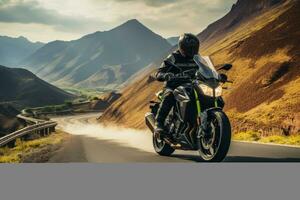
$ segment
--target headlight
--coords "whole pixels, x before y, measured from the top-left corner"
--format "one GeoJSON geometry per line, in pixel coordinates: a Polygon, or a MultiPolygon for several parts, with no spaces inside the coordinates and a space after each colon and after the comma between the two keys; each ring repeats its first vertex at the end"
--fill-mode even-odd
{"type": "MultiPolygon", "coordinates": [[[[204,95],[208,96],[213,97],[213,88],[210,87],[204,84],[199,84],[199,86],[203,92],[204,94],[204,95]]],[[[220,97],[222,94],[222,86],[220,86],[216,88],[215,91],[215,95],[216,97],[220,97]]]]}

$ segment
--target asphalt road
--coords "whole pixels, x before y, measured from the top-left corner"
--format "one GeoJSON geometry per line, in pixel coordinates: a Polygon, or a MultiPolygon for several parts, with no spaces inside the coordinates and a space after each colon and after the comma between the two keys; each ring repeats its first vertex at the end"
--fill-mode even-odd
{"type": "MultiPolygon", "coordinates": [[[[52,119],[58,122],[58,129],[60,129],[71,134],[70,139],[65,143],[63,148],[49,161],[52,162],[81,162],[104,163],[133,163],[138,162],[142,163],[155,162],[163,163],[172,162],[201,162],[201,160],[196,152],[184,151],[177,151],[170,157],[162,157],[156,154],[152,147],[150,131],[140,131],[116,127],[104,127],[95,120],[100,115],[96,113],[91,114],[79,115],[56,118],[52,119]]],[[[228,156],[225,160],[225,162],[300,162],[300,148],[287,147],[283,146],[246,143],[236,142],[232,142],[228,156]]]]}

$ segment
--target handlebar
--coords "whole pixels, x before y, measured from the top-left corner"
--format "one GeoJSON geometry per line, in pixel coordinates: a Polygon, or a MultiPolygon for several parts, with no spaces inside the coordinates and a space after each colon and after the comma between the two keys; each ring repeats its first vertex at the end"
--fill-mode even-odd
{"type": "MultiPolygon", "coordinates": [[[[174,76],[170,77],[169,81],[189,81],[193,79],[192,76],[185,75],[181,73],[179,74],[174,74],[172,75],[174,76]]],[[[233,81],[228,80],[225,82],[229,83],[233,83],[233,81]]],[[[222,82],[219,80],[218,80],[218,81],[222,82]]]]}
{"type": "Polygon", "coordinates": [[[191,77],[189,76],[177,74],[178,75],[173,75],[175,76],[171,77],[169,81],[177,81],[184,80],[182,81],[186,80],[184,81],[189,80],[191,80],[191,77]]]}

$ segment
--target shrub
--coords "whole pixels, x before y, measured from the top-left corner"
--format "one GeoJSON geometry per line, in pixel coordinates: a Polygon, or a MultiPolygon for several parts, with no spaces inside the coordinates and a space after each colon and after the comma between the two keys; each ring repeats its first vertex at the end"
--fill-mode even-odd
{"type": "Polygon", "coordinates": [[[70,106],[71,108],[73,104],[72,101],[65,101],[65,105],[70,108],[70,106]]]}

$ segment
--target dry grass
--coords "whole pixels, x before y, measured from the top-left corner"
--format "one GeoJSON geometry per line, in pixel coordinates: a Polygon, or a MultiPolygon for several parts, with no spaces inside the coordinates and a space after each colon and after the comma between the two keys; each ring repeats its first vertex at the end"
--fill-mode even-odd
{"type": "Polygon", "coordinates": [[[50,135],[46,137],[42,137],[34,140],[28,141],[21,141],[19,138],[16,142],[16,146],[14,148],[10,148],[6,147],[0,148],[0,163],[11,163],[34,162],[41,162],[45,161],[46,157],[50,156],[53,150],[58,149],[58,148],[61,144],[66,136],[66,134],[61,132],[57,132],[55,133],[50,135]]]}
{"type": "Polygon", "coordinates": [[[235,136],[233,137],[235,140],[246,141],[257,141],[261,139],[259,138],[261,138],[259,133],[252,131],[248,131],[244,132],[241,132],[233,135],[235,136]]]}
{"type": "Polygon", "coordinates": [[[203,44],[202,49],[206,51],[203,52],[207,55],[211,55],[214,54],[224,48],[227,49],[237,44],[237,42],[244,40],[248,38],[254,33],[260,30],[276,19],[276,18],[282,14],[288,9],[290,8],[289,1],[286,2],[286,3],[282,5],[260,15],[249,19],[249,20],[243,23],[236,29],[226,34],[224,38],[224,34],[214,42],[213,41],[213,45],[209,42],[203,44]]]}
{"type": "Polygon", "coordinates": [[[299,145],[300,147],[300,135],[295,135],[287,136],[279,135],[263,136],[259,133],[254,131],[245,131],[247,132],[242,132],[235,134],[234,133],[233,139],[241,141],[252,141],[264,143],[271,143],[289,145],[299,145]]]}

